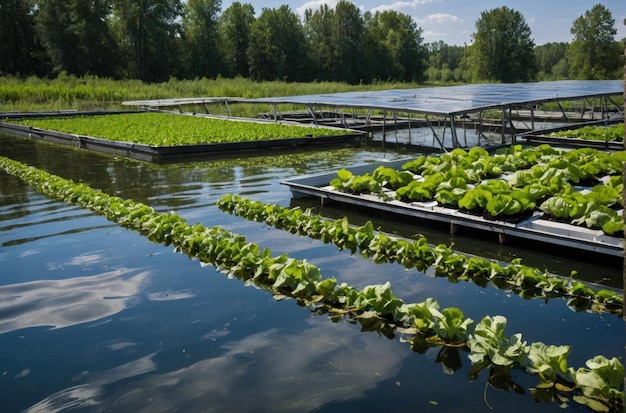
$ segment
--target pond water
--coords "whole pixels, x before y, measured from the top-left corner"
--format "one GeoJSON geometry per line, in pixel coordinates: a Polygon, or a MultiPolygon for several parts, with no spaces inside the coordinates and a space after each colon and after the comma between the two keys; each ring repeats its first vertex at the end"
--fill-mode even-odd
{"type": "MultiPolygon", "coordinates": [[[[48,198],[15,178],[0,171],[0,402],[2,412],[121,411],[150,412],[404,412],[408,411],[473,412],[551,412],[564,411],[556,404],[536,404],[528,391],[538,379],[519,370],[512,376],[525,390],[525,396],[487,386],[486,370],[474,381],[468,380],[469,362],[466,354],[460,354],[461,365],[452,375],[439,358],[437,348],[418,355],[397,337],[389,338],[343,320],[336,322],[297,305],[294,300],[274,301],[269,293],[227,278],[215,270],[81,208],[48,198]]],[[[223,194],[232,193],[285,206],[300,204],[280,181],[299,175],[332,172],[345,165],[401,158],[416,154],[362,147],[294,153],[268,153],[261,156],[165,165],[154,165],[7,136],[0,136],[0,154],[115,195],[147,204],[161,211],[175,211],[191,223],[221,226],[277,253],[308,260],[319,267],[324,277],[334,277],[357,288],[390,281],[395,295],[410,303],[433,297],[444,307],[456,306],[477,322],[486,315],[503,315],[508,318],[507,336],[520,331],[525,340],[574,346],[568,362],[576,368],[597,354],[622,357],[625,339],[623,320],[613,315],[575,313],[561,300],[526,300],[501,290],[464,283],[455,283],[393,264],[379,265],[326,244],[226,214],[213,205],[223,194]]],[[[587,256],[525,244],[502,246],[485,234],[448,234],[440,228],[412,224],[334,205],[321,210],[330,217],[348,214],[355,224],[370,218],[387,231],[404,235],[423,233],[433,242],[454,242],[459,250],[503,260],[522,257],[523,262],[568,275],[574,269],[590,280],[620,287],[621,261],[587,256]]],[[[588,411],[574,403],[565,411],[588,411]]],[[[314,200],[304,200],[304,205],[319,207],[314,200]]]]}

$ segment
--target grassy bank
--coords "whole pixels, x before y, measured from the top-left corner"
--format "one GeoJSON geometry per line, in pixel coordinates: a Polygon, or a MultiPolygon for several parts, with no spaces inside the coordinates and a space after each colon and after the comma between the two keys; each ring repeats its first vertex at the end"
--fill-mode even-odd
{"type": "Polygon", "coordinates": [[[121,109],[122,101],[191,97],[240,97],[249,98],[343,92],[365,90],[375,90],[405,88],[414,88],[420,86],[416,84],[382,82],[368,85],[350,85],[342,83],[325,82],[305,83],[290,83],[278,81],[266,82],[254,82],[244,78],[228,79],[223,78],[213,79],[181,80],[171,79],[167,82],[149,84],[134,80],[116,80],[94,77],[77,77],[61,74],[55,79],[0,77],[0,112],[20,111],[63,110],[121,109]]]}

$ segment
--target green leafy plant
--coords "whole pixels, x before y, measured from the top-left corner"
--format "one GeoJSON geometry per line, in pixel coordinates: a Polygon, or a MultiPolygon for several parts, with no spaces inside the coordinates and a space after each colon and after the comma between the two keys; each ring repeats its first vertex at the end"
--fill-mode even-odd
{"type": "Polygon", "coordinates": [[[473,327],[473,320],[470,318],[466,318],[461,310],[455,307],[448,307],[439,312],[435,313],[435,320],[433,327],[439,338],[443,340],[447,343],[462,343],[466,341],[473,327]]]}
{"type": "Polygon", "coordinates": [[[529,362],[526,368],[528,371],[539,376],[542,381],[548,385],[556,385],[559,375],[568,378],[569,374],[567,362],[567,357],[571,351],[571,346],[557,346],[549,345],[539,342],[535,342],[530,345],[528,353],[529,362]]]}
{"type": "Polygon", "coordinates": [[[504,334],[507,322],[505,317],[499,316],[490,317],[486,315],[476,326],[473,333],[469,335],[468,344],[471,350],[468,356],[474,366],[486,366],[486,362],[501,366],[511,366],[516,363],[521,364],[527,351],[527,346],[520,333],[514,334],[507,339],[504,334]]]}
{"type": "Polygon", "coordinates": [[[568,369],[567,358],[571,350],[571,346],[557,346],[549,345],[539,342],[531,343],[528,355],[528,363],[526,367],[527,372],[538,375],[541,381],[536,387],[531,389],[531,392],[535,401],[550,402],[557,400],[563,404],[567,404],[572,397],[575,387],[568,369]]]}
{"type": "Polygon", "coordinates": [[[510,216],[521,214],[535,209],[535,203],[528,198],[523,191],[516,191],[514,190],[508,193],[498,193],[490,198],[485,207],[486,211],[493,217],[510,216]]]}
{"type": "Polygon", "coordinates": [[[311,136],[313,137],[348,134],[349,130],[321,128],[271,123],[235,121],[231,120],[150,112],[104,115],[92,116],[21,119],[13,122],[31,127],[118,141],[140,143],[152,146],[164,146],[187,145],[210,143],[243,142],[311,136]]]}
{"type": "Polygon", "coordinates": [[[624,391],[617,390],[624,379],[624,367],[616,358],[608,359],[603,356],[597,356],[585,362],[588,368],[580,368],[576,370],[570,367],[570,372],[577,386],[581,391],[583,395],[574,396],[574,400],[579,403],[586,405],[594,411],[601,412],[617,411],[619,408],[615,401],[624,399],[624,391]]]}
{"type": "Polygon", "coordinates": [[[357,194],[366,193],[380,193],[382,189],[381,183],[373,177],[369,175],[354,175],[349,170],[343,169],[337,172],[337,177],[332,180],[330,184],[333,188],[344,191],[357,194]]]}
{"type": "Polygon", "coordinates": [[[576,129],[572,129],[550,133],[549,136],[558,137],[566,137],[586,140],[605,141],[622,141],[624,136],[624,123],[620,123],[612,126],[586,126],[576,129]]]}
{"type": "Polygon", "coordinates": [[[413,174],[407,171],[398,171],[392,168],[386,167],[381,165],[372,172],[372,177],[379,182],[382,186],[387,187],[391,189],[396,189],[407,185],[415,179],[413,174]]]}
{"type": "Polygon", "coordinates": [[[569,298],[568,304],[578,311],[585,311],[621,313],[623,296],[619,293],[601,289],[602,296],[584,283],[542,272],[535,268],[522,265],[520,259],[514,259],[507,266],[477,257],[471,257],[455,252],[451,247],[442,244],[434,246],[429,245],[426,237],[420,237],[415,240],[400,239],[375,231],[371,220],[359,227],[351,226],[346,217],[336,220],[329,220],[314,214],[310,208],[303,211],[298,208],[285,208],[278,205],[265,204],[235,195],[226,195],[216,202],[221,209],[257,221],[262,221],[293,233],[297,233],[337,245],[340,249],[348,249],[354,254],[357,250],[363,257],[370,258],[377,263],[397,262],[409,269],[414,268],[422,272],[434,265],[436,277],[446,277],[450,282],[471,281],[483,287],[488,285],[514,292],[525,298],[541,297],[546,299],[554,297],[569,298]]]}

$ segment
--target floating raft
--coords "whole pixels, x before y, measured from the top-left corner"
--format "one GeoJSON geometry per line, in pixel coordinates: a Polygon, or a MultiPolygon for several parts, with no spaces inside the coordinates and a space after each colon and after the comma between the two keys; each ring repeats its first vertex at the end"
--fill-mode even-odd
{"type": "Polygon", "coordinates": [[[556,146],[573,148],[588,147],[601,150],[611,150],[613,151],[624,150],[624,143],[621,141],[611,141],[589,140],[574,138],[549,136],[553,132],[559,132],[569,130],[573,130],[587,126],[606,126],[618,124],[624,121],[623,117],[609,120],[602,120],[593,122],[579,123],[572,124],[567,126],[528,132],[520,134],[517,138],[519,141],[523,139],[530,144],[536,145],[541,144],[547,144],[556,146]]]}
{"type": "MultiPolygon", "coordinates": [[[[418,220],[430,220],[449,224],[451,232],[455,232],[461,227],[465,227],[497,234],[500,243],[505,243],[510,237],[515,237],[613,256],[622,256],[624,239],[606,235],[603,231],[590,229],[566,223],[555,222],[545,218],[543,213],[539,211],[519,222],[515,223],[499,220],[492,220],[451,208],[439,206],[437,202],[413,202],[409,203],[397,200],[386,201],[379,196],[372,194],[357,195],[339,191],[329,185],[330,181],[336,177],[336,173],[304,176],[280,183],[290,187],[294,198],[306,196],[320,197],[322,204],[336,202],[368,208],[379,211],[416,218],[418,220]]],[[[344,168],[356,175],[371,173],[379,165],[378,163],[344,168]]],[[[391,168],[399,169],[408,159],[384,163],[391,168]]]]}
{"type": "MultiPolygon", "coordinates": [[[[329,136],[301,137],[244,142],[224,143],[212,143],[188,145],[164,146],[152,146],[144,144],[111,140],[89,136],[67,133],[4,122],[0,122],[0,132],[18,136],[71,146],[82,149],[91,150],[148,162],[162,163],[201,160],[213,157],[238,156],[260,154],[269,150],[287,150],[322,147],[360,144],[365,137],[366,133],[358,131],[345,135],[332,135],[332,129],[328,128],[329,136]]],[[[128,112],[99,112],[73,112],[34,114],[21,114],[5,115],[4,118],[13,119],[22,117],[91,116],[128,112]]]]}

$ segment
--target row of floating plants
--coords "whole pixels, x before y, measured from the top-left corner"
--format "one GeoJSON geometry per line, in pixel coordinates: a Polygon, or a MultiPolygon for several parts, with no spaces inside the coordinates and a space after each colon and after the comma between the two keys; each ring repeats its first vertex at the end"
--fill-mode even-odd
{"type": "Polygon", "coordinates": [[[135,113],[89,116],[7,119],[3,121],[30,127],[123,142],[139,143],[157,147],[214,143],[232,143],[306,137],[315,137],[333,135],[345,135],[354,133],[353,131],[341,129],[332,129],[272,123],[255,122],[182,115],[158,112],[141,112],[135,113]]]}
{"type": "Polygon", "coordinates": [[[608,312],[621,316],[623,304],[623,295],[611,290],[593,288],[583,282],[543,272],[536,268],[522,265],[519,258],[507,265],[481,258],[454,252],[452,248],[443,244],[431,246],[423,236],[415,240],[399,239],[374,230],[373,224],[369,221],[361,227],[350,226],[346,217],[338,220],[329,220],[313,213],[311,209],[286,208],[276,204],[265,204],[235,195],[224,195],[217,203],[218,207],[227,212],[252,220],[266,223],[293,233],[297,233],[337,245],[341,249],[347,249],[353,253],[357,251],[364,257],[372,259],[377,263],[390,262],[397,262],[409,269],[425,270],[434,266],[435,276],[444,277],[453,282],[470,281],[484,288],[489,284],[517,294],[524,298],[566,298],[569,307],[577,311],[590,311],[596,313],[608,312]]]}
{"type": "Polygon", "coordinates": [[[559,131],[550,133],[549,136],[553,137],[572,138],[595,141],[614,142],[622,142],[624,137],[625,130],[624,127],[624,123],[608,126],[601,126],[591,125],[575,129],[559,131]]]}
{"type": "Polygon", "coordinates": [[[402,171],[380,165],[371,174],[355,175],[347,169],[340,169],[329,185],[336,190],[354,194],[374,194],[385,200],[398,200],[406,202],[436,202],[441,206],[451,208],[490,219],[518,222],[538,212],[543,213],[543,218],[604,231],[607,235],[623,236],[624,221],[620,211],[623,207],[623,163],[626,159],[626,151],[606,152],[591,148],[583,148],[566,151],[546,144],[527,148],[517,145],[499,149],[492,156],[485,148],[475,147],[469,150],[457,149],[442,155],[421,156],[402,165],[402,171]]]}
{"type": "MultiPolygon", "coordinates": [[[[330,313],[362,324],[364,329],[403,333],[414,351],[423,352],[430,347],[440,347],[440,353],[468,351],[471,364],[470,379],[476,379],[482,370],[489,368],[489,383],[498,386],[506,383],[517,390],[520,386],[515,383],[510,373],[511,369],[518,368],[539,377],[539,383],[531,391],[536,401],[567,403],[572,400],[596,411],[622,412],[624,403],[623,382],[624,368],[617,358],[609,359],[599,354],[586,362],[586,367],[575,368],[568,366],[567,359],[572,347],[565,345],[555,346],[537,342],[527,344],[520,333],[505,336],[506,320],[503,316],[486,316],[478,323],[464,316],[459,308],[440,308],[436,300],[428,299],[421,303],[406,303],[393,295],[389,283],[368,286],[358,290],[344,283],[338,285],[335,278],[322,278],[319,268],[307,262],[290,258],[285,254],[274,257],[271,252],[245,240],[244,236],[233,234],[219,227],[207,228],[200,224],[190,225],[181,217],[174,213],[160,213],[146,205],[110,195],[0,156],[0,167],[8,173],[16,176],[49,196],[87,208],[127,228],[135,230],[157,242],[174,245],[176,250],[214,266],[223,273],[269,291],[277,297],[294,297],[299,304],[309,306],[319,313],[330,313]]],[[[453,370],[459,366],[449,365],[453,370]]]]}

